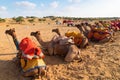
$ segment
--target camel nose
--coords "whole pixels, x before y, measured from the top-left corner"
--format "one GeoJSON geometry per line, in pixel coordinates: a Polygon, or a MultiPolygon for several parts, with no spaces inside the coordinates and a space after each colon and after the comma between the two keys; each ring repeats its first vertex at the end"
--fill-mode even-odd
{"type": "Polygon", "coordinates": [[[6,29],[5,34],[8,34],[9,30],[7,30],[6,29]]]}

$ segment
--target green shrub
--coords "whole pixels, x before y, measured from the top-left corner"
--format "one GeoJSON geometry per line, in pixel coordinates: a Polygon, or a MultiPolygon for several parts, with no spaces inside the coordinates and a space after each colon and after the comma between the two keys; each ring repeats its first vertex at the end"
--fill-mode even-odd
{"type": "Polygon", "coordinates": [[[0,18],[0,22],[5,22],[5,19],[0,18]]]}

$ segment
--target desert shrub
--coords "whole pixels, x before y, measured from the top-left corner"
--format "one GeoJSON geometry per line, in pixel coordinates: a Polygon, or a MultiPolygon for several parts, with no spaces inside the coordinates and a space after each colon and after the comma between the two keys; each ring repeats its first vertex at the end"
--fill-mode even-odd
{"type": "Polygon", "coordinates": [[[0,18],[0,22],[5,22],[5,19],[0,18]]]}
{"type": "Polygon", "coordinates": [[[29,19],[28,21],[31,23],[35,22],[34,21],[34,19],[29,19]]]}
{"type": "Polygon", "coordinates": [[[56,20],[56,18],[54,17],[52,18],[50,19],[52,20],[56,20]]]}
{"type": "Polygon", "coordinates": [[[33,18],[33,19],[38,17],[32,16],[26,16],[26,18],[33,18]]]}
{"type": "Polygon", "coordinates": [[[40,19],[37,20],[39,21],[46,21],[46,19],[44,18],[40,19]]]}
{"type": "Polygon", "coordinates": [[[14,19],[17,23],[21,24],[20,23],[24,22],[24,17],[22,16],[20,16],[16,18],[14,16],[13,21],[14,19]]]}

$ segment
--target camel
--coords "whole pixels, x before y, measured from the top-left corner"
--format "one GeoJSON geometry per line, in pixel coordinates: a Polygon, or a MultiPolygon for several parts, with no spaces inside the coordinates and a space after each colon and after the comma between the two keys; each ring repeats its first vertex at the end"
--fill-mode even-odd
{"type": "Polygon", "coordinates": [[[91,28],[89,24],[87,23],[80,23],[82,24],[77,24],[75,25],[79,30],[82,34],[84,34],[85,37],[89,37],[87,36],[88,34],[91,30],[91,28]]]}
{"type": "Polygon", "coordinates": [[[114,34],[114,32],[108,29],[107,30],[106,28],[107,32],[103,32],[97,31],[96,32],[95,27],[103,27],[103,28],[105,27],[101,24],[96,22],[95,25],[92,26],[87,24],[85,27],[82,23],[81,25],[79,24],[75,26],[78,28],[82,33],[83,31],[83,34],[89,39],[87,40],[94,41],[101,43],[104,43],[110,41],[108,40],[112,40],[111,39],[114,34]],[[94,34],[94,32],[95,32],[95,33],[94,34]]]}
{"type": "MultiPolygon", "coordinates": [[[[85,48],[88,44],[88,39],[83,35],[85,34],[79,33],[81,34],[81,38],[82,38],[81,44],[77,44],[75,39],[79,39],[77,37],[71,36],[70,36],[73,40],[76,46],[80,48],[85,48]]],[[[60,32],[58,28],[54,29],[51,31],[54,32],[61,36],[60,32]]],[[[77,42],[79,42],[78,40],[77,42]]]]}
{"type": "MultiPolygon", "coordinates": [[[[22,75],[25,77],[34,76],[32,77],[37,76],[39,77],[40,75],[42,77],[44,74],[45,76],[45,67],[46,65],[42,59],[43,58],[38,59],[40,58],[34,58],[30,60],[24,59],[23,56],[23,52],[20,48],[19,45],[20,47],[20,45],[17,38],[14,27],[13,29],[6,30],[5,33],[11,36],[12,36],[12,38],[16,47],[19,52],[18,51],[17,56],[15,60],[16,63],[20,65],[17,66],[21,69],[22,69],[22,75]],[[33,63],[35,64],[32,64],[33,63]]],[[[34,54],[36,54],[35,52],[34,54]]]]}
{"type": "Polygon", "coordinates": [[[70,62],[76,59],[80,59],[80,55],[79,57],[80,53],[80,49],[76,47],[78,46],[74,45],[71,39],[63,36],[59,36],[62,34],[58,33],[59,34],[55,36],[51,39],[53,40],[51,40],[47,42],[46,42],[42,40],[40,31],[35,31],[37,32],[31,32],[31,36],[34,36],[38,41],[41,46],[42,44],[42,47],[46,48],[49,55],[58,55],[66,57],[63,59],[68,62],[70,62]]]}
{"type": "Polygon", "coordinates": [[[91,39],[93,41],[101,43],[104,43],[110,41],[112,39],[113,33],[109,32],[108,30],[104,31],[98,31],[93,29],[93,31],[92,29],[90,33],[89,31],[88,38],[91,39]]]}
{"type": "MultiPolygon", "coordinates": [[[[71,35],[69,34],[69,32],[67,32],[65,33],[65,36],[69,37],[69,36],[73,36],[75,38],[73,39],[77,47],[79,47],[79,48],[86,48],[87,45],[90,44],[88,43],[88,38],[86,37],[89,31],[91,31],[88,28],[84,28],[83,26],[77,25],[76,26],[80,31],[79,33],[77,33],[78,35],[76,38],[75,33],[73,31],[71,35]],[[69,35],[69,36],[66,35],[69,35]],[[79,36],[79,37],[78,37],[79,36]]],[[[57,33],[57,32],[56,33],[57,33]]]]}

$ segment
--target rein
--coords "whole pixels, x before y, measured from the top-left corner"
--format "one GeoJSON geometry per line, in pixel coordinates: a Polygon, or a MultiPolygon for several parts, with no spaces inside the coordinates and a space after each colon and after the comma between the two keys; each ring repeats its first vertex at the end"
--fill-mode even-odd
{"type": "Polygon", "coordinates": [[[6,35],[6,36],[8,40],[13,51],[14,51],[14,48],[7,34],[6,35]]]}

